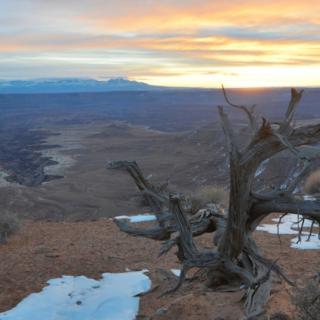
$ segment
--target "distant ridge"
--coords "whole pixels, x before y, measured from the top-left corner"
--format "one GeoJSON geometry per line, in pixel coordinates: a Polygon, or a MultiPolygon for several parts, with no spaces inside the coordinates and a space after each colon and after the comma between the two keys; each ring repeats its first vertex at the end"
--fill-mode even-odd
{"type": "Polygon", "coordinates": [[[167,87],[153,86],[143,82],[134,81],[123,78],[115,78],[104,81],[100,80],[80,78],[50,78],[48,79],[16,80],[12,80],[8,81],[4,80],[0,80],[0,94],[29,93],[61,93],[84,92],[100,92],[123,91],[147,91],[171,89],[167,87]]]}

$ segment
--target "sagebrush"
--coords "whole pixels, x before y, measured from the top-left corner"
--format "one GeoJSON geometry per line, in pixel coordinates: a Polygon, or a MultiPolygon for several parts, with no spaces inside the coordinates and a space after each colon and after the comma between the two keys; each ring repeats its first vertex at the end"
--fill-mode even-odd
{"type": "Polygon", "coordinates": [[[191,213],[195,213],[199,210],[203,208],[205,208],[206,205],[211,204],[226,205],[228,196],[227,192],[223,189],[223,187],[215,185],[209,185],[202,187],[189,197],[189,201],[190,209],[191,213]]]}
{"type": "Polygon", "coordinates": [[[9,215],[8,213],[5,213],[0,215],[0,243],[6,243],[8,239],[12,234],[16,232],[19,226],[19,222],[18,218],[14,215],[13,214],[9,215]]]}

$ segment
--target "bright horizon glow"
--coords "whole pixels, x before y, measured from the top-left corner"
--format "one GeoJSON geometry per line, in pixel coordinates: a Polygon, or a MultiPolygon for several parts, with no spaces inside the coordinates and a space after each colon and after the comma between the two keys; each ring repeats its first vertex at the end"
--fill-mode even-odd
{"type": "Polygon", "coordinates": [[[254,87],[320,87],[320,4],[318,0],[310,0],[306,2],[291,0],[233,0],[223,3],[213,0],[164,0],[160,1],[148,0],[110,0],[106,1],[96,0],[43,1],[39,0],[0,0],[0,79],[65,78],[80,77],[102,79],[121,77],[163,86],[218,88],[222,83],[227,87],[239,88],[254,87]]]}
{"type": "MultiPolygon", "coordinates": [[[[263,88],[286,87],[298,87],[302,86],[301,80],[307,73],[308,77],[303,83],[303,87],[319,87],[319,70],[312,67],[306,67],[302,66],[297,68],[283,67],[269,67],[268,69],[261,67],[247,67],[233,68],[238,74],[230,76],[229,75],[217,74],[213,80],[211,75],[194,75],[192,80],[198,83],[197,87],[208,88],[221,88],[222,83],[226,88],[263,88]],[[273,79],[275,75],[277,75],[277,79],[273,79]]],[[[173,76],[167,79],[164,77],[156,77],[156,79],[149,77],[138,79],[154,85],[173,86],[178,83],[183,87],[195,87],[190,82],[188,76],[173,76]]]]}

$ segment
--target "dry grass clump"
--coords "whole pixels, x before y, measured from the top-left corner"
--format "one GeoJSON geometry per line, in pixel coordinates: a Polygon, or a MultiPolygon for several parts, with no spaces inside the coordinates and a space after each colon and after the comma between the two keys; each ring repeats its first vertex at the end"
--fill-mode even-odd
{"type": "Polygon", "coordinates": [[[278,313],[273,313],[275,314],[271,315],[270,320],[290,320],[291,318],[286,314],[282,312],[276,312],[278,313]]]}
{"type": "Polygon", "coordinates": [[[16,232],[19,226],[19,222],[18,218],[14,215],[10,215],[7,213],[2,213],[4,214],[0,214],[0,243],[2,244],[6,243],[8,239],[12,234],[16,232]]]}
{"type": "Polygon", "coordinates": [[[188,198],[189,202],[190,211],[191,213],[195,213],[201,209],[206,207],[209,204],[216,204],[224,206],[228,205],[227,204],[228,195],[227,193],[222,187],[213,185],[208,185],[201,188],[193,194],[188,198]]]}
{"type": "Polygon", "coordinates": [[[305,183],[304,190],[305,193],[307,194],[311,194],[320,193],[320,170],[317,170],[309,175],[305,183]]]}
{"type": "Polygon", "coordinates": [[[307,282],[303,288],[297,290],[293,298],[293,301],[297,309],[297,319],[302,320],[320,320],[320,282],[318,276],[317,279],[311,280],[307,282]]]}
{"type": "Polygon", "coordinates": [[[209,185],[203,187],[197,192],[196,196],[204,203],[211,203],[222,204],[227,198],[227,194],[225,190],[221,187],[219,186],[209,185]]]}

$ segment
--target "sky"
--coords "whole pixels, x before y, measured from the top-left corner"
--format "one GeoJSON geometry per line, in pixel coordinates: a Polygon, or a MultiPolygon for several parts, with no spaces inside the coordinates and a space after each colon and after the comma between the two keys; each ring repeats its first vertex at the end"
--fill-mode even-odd
{"type": "Polygon", "coordinates": [[[227,87],[235,87],[320,86],[320,0],[292,0],[245,1],[237,0],[220,1],[212,0],[33,0],[0,0],[0,79],[21,79],[67,77],[80,77],[100,79],[123,77],[158,85],[197,87],[219,87],[222,83],[227,87]]]}

